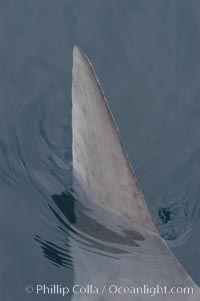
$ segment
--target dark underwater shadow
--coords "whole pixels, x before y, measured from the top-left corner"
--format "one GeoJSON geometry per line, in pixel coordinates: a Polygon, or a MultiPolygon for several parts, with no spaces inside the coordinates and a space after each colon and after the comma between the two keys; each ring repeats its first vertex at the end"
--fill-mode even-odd
{"type": "Polygon", "coordinates": [[[129,254],[129,253],[124,246],[140,247],[139,241],[144,241],[144,237],[139,232],[131,230],[123,229],[121,234],[118,233],[108,228],[96,220],[94,212],[92,212],[93,216],[88,215],[92,213],[75,197],[73,192],[66,191],[58,195],[52,195],[52,199],[55,203],[56,207],[49,204],[49,207],[58,221],[59,222],[58,229],[65,233],[65,248],[62,248],[49,241],[43,241],[39,235],[35,235],[35,240],[40,243],[45,257],[58,267],[62,267],[73,268],[73,262],[74,260],[72,251],[70,247],[70,239],[81,240],[82,248],[87,250],[89,252],[93,252],[101,255],[118,259],[116,255],[119,254],[129,254]]]}
{"type": "MultiPolygon", "coordinates": [[[[62,192],[61,195],[53,195],[52,198],[55,203],[62,213],[66,218],[70,224],[74,225],[74,228],[80,231],[78,235],[82,235],[80,233],[86,234],[92,238],[97,239],[103,242],[115,243],[117,244],[135,246],[140,246],[136,241],[143,241],[144,237],[140,233],[136,231],[123,229],[123,235],[118,234],[118,233],[111,230],[104,225],[98,222],[95,218],[95,212],[92,212],[93,216],[89,216],[90,210],[74,197],[73,193],[66,192],[62,192]]],[[[53,212],[55,213],[54,208],[50,207],[53,212]]],[[[56,213],[57,217],[58,219],[58,215],[56,213]]]]}

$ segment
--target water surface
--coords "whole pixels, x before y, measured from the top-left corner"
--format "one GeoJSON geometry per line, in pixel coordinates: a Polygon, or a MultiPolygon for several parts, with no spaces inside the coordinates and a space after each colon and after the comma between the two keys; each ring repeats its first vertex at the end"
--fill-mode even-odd
{"type": "MultiPolygon", "coordinates": [[[[132,241],[136,248],[143,238],[137,233],[131,234],[127,228],[123,235],[113,233],[112,225],[104,225],[95,217],[87,216],[85,207],[77,200],[79,215],[74,213],[75,200],[71,186],[71,85],[72,48],[75,43],[85,50],[92,61],[120,130],[125,145],[155,222],[161,234],[196,282],[200,284],[199,251],[200,208],[199,204],[200,188],[199,180],[200,174],[200,133],[199,78],[200,74],[199,5],[198,1],[130,0],[122,1],[62,0],[58,2],[52,0],[38,1],[1,1],[0,6],[0,163],[0,186],[1,196],[0,209],[1,237],[0,292],[1,300],[28,300],[23,288],[26,284],[45,283],[56,283],[72,285],[74,277],[74,256],[71,246],[73,241],[80,241],[81,246],[87,251],[98,252],[112,261],[128,251],[123,246],[124,234],[138,238],[132,241]],[[114,238],[110,243],[86,231],[85,224],[95,227],[97,233],[110,233],[114,238]]],[[[32,295],[29,300],[40,299],[32,295]]],[[[43,301],[51,298],[42,296],[43,301]]]]}

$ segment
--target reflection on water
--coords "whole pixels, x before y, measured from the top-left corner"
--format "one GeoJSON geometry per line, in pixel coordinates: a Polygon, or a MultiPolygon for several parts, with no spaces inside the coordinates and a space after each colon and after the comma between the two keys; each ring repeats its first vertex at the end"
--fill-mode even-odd
{"type": "MultiPolygon", "coordinates": [[[[97,5],[96,1],[64,1],[57,2],[49,0],[47,5],[40,1],[20,1],[1,1],[0,8],[1,14],[0,41],[1,45],[0,62],[0,187],[1,194],[0,209],[0,227],[2,242],[0,250],[0,257],[4,259],[0,265],[1,300],[17,300],[26,301],[28,296],[24,294],[24,285],[35,281],[48,283],[55,279],[60,283],[73,283],[75,266],[82,253],[104,259],[107,264],[119,262],[119,258],[130,256],[133,248],[137,252],[145,242],[144,235],[137,231],[126,221],[120,223],[116,213],[111,221],[104,209],[91,204],[87,199],[77,197],[71,190],[71,78],[72,45],[77,43],[87,52],[93,62],[101,81],[131,158],[136,169],[136,173],[149,203],[156,224],[161,234],[174,248],[191,275],[199,283],[200,273],[197,263],[200,246],[199,234],[200,226],[200,188],[199,123],[200,117],[199,92],[199,3],[180,1],[166,5],[165,1],[157,1],[153,3],[142,1],[125,1],[118,6],[114,0],[103,0],[97,5]],[[120,87],[115,86],[120,81],[120,87]]],[[[49,297],[41,299],[49,301],[49,297]]]]}
{"type": "MultiPolygon", "coordinates": [[[[83,249],[104,256],[108,256],[108,257],[117,259],[119,258],[113,256],[117,254],[129,254],[129,252],[124,249],[124,245],[139,247],[139,241],[143,241],[144,237],[139,232],[122,228],[121,230],[121,234],[106,228],[104,224],[95,220],[95,212],[86,207],[75,197],[74,193],[65,191],[59,195],[53,195],[52,198],[59,210],[59,212],[49,204],[50,208],[61,225],[57,227],[65,233],[65,244],[66,248],[61,248],[53,243],[48,241],[43,242],[39,235],[35,235],[35,240],[40,243],[43,250],[44,256],[58,266],[65,266],[70,267],[73,263],[73,254],[70,256],[70,239],[80,241],[83,249]]],[[[105,218],[106,210],[104,213],[103,222],[105,218]]],[[[109,219],[109,215],[107,212],[108,217],[109,219]]]]}
{"type": "MultiPolygon", "coordinates": [[[[71,169],[71,126],[70,111],[56,87],[51,87],[51,93],[43,91],[42,96],[36,96],[28,102],[21,103],[11,106],[1,120],[0,135],[0,173],[2,192],[2,197],[8,202],[3,202],[1,212],[9,211],[10,229],[15,229],[10,235],[6,248],[6,253],[11,253],[6,260],[8,272],[14,266],[16,271],[21,270],[16,287],[22,287],[28,279],[40,279],[48,283],[52,277],[52,272],[56,279],[73,283],[74,279],[74,272],[80,264],[82,254],[90,259],[94,268],[96,262],[106,262],[106,267],[115,265],[116,268],[129,270],[129,266],[126,260],[127,256],[132,256],[134,249],[135,255],[145,240],[144,235],[132,225],[130,221],[120,219],[116,212],[112,212],[112,220],[109,212],[84,196],[71,189],[72,176],[71,169]],[[24,243],[19,238],[15,244],[15,256],[10,245],[18,235],[18,233],[23,233],[22,239],[24,243]],[[21,258],[22,265],[18,259],[19,254],[23,254],[21,258]],[[38,270],[38,266],[44,267],[38,270]],[[123,266],[119,262],[123,262],[123,266]]],[[[181,246],[184,241],[185,234],[189,235],[191,220],[198,227],[197,213],[188,201],[189,194],[183,194],[184,205],[183,207],[177,202],[170,206],[158,206],[157,211],[153,212],[158,227],[163,237],[172,241],[181,246]],[[187,217],[188,224],[182,218],[187,217]]],[[[24,295],[21,290],[20,300],[24,300],[24,295]]],[[[4,226],[7,225],[5,219],[4,226]]]]}
{"type": "Polygon", "coordinates": [[[44,256],[51,261],[54,265],[58,267],[62,266],[64,267],[71,268],[72,266],[72,257],[70,256],[70,252],[67,253],[67,243],[65,248],[62,248],[49,241],[47,241],[43,242],[39,235],[37,235],[36,234],[35,239],[40,244],[43,251],[44,256]]]}
{"type": "Polygon", "coordinates": [[[65,216],[70,223],[74,225],[77,229],[86,234],[94,238],[107,242],[116,243],[124,245],[124,244],[128,244],[132,246],[140,246],[135,242],[144,240],[144,237],[139,233],[133,231],[129,231],[125,229],[122,230],[123,234],[122,236],[106,227],[103,223],[101,224],[95,220],[95,212],[90,212],[90,210],[86,207],[71,194],[66,192],[59,195],[55,195],[52,197],[54,201],[61,211],[65,216]]]}

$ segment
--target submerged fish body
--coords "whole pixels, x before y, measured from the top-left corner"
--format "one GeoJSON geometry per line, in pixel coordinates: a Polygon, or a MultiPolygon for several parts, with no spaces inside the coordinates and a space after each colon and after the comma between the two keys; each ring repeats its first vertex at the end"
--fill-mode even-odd
{"type": "Polygon", "coordinates": [[[87,239],[88,244],[85,248],[81,240],[73,240],[72,245],[74,257],[74,269],[75,277],[74,281],[77,291],[73,296],[73,300],[96,300],[132,300],[139,301],[152,300],[152,296],[156,300],[171,301],[176,300],[187,301],[196,301],[200,299],[199,289],[175,257],[159,234],[154,224],[121,141],[118,131],[101,88],[91,64],[88,59],[76,45],[73,52],[72,114],[73,143],[72,147],[73,159],[74,187],[81,198],[84,194],[83,203],[86,210],[79,210],[80,203],[75,204],[76,220],[76,225],[78,229],[87,239]],[[189,293],[181,293],[180,288],[192,288],[189,293]],[[83,293],[78,291],[83,286],[83,293]],[[179,287],[179,293],[174,291],[179,287]]]}

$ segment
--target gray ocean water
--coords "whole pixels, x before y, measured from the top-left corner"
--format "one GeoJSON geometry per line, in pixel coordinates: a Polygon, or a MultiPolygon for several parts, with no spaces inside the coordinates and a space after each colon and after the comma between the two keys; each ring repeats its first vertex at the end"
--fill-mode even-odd
{"type": "MultiPolygon", "coordinates": [[[[86,250],[99,252],[99,256],[110,256],[113,261],[117,253],[115,247],[103,251],[100,243],[94,243],[95,238],[89,232],[86,237],[74,213],[74,203],[78,201],[71,190],[71,86],[72,50],[74,44],[80,46],[90,58],[106,95],[137,177],[155,222],[161,234],[196,283],[200,285],[200,265],[199,261],[200,243],[199,235],[200,225],[200,92],[199,78],[200,74],[200,2],[183,0],[100,0],[58,0],[29,1],[0,0],[0,195],[0,230],[1,236],[0,259],[0,301],[47,300],[61,300],[61,297],[27,295],[24,290],[26,285],[39,283],[72,285],[74,277],[74,255],[70,243],[79,239],[86,250]]],[[[79,214],[84,226],[85,214],[84,207],[79,203],[79,214]]],[[[92,227],[96,224],[94,216],[90,221],[92,227]]]]}

